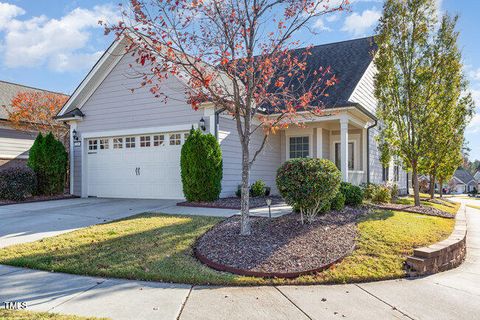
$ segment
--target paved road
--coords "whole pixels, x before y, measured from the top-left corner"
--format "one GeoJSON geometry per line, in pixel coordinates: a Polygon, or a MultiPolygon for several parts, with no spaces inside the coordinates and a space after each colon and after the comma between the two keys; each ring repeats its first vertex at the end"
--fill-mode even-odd
{"type": "MultiPolygon", "coordinates": [[[[454,270],[415,280],[397,280],[363,284],[326,286],[232,287],[195,286],[106,279],[52,273],[0,266],[0,301],[26,301],[29,309],[81,315],[109,317],[115,319],[338,319],[342,318],[359,319],[480,319],[480,210],[466,207],[468,224],[467,259],[462,266],[454,270]]],[[[457,199],[466,203],[471,202],[480,204],[480,200],[457,199]]]]}

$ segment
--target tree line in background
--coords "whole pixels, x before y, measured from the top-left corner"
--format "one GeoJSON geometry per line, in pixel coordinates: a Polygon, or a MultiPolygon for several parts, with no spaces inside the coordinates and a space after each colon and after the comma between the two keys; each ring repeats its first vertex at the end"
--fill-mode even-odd
{"type": "Polygon", "coordinates": [[[445,14],[438,20],[434,0],[415,0],[409,1],[387,0],[384,5],[382,18],[378,27],[376,41],[379,48],[375,62],[378,72],[375,78],[375,95],[379,102],[378,109],[381,130],[378,138],[381,146],[382,161],[386,166],[394,155],[406,170],[412,171],[412,182],[414,191],[415,205],[420,205],[418,175],[425,174],[430,176],[432,198],[435,180],[441,185],[452,177],[455,171],[462,163],[462,149],[464,142],[464,131],[473,114],[474,106],[471,94],[467,92],[468,84],[463,73],[462,56],[457,44],[459,33],[455,30],[458,17],[445,14]]]}

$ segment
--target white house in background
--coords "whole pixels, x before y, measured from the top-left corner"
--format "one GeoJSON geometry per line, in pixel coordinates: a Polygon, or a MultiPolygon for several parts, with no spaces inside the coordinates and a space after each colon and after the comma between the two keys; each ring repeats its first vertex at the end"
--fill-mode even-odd
{"type": "Polygon", "coordinates": [[[478,184],[477,180],[466,170],[463,168],[458,168],[455,172],[453,177],[448,184],[451,189],[454,189],[450,192],[459,194],[468,193],[474,190],[474,188],[477,188],[478,184]]]}
{"type": "MultiPolygon", "coordinates": [[[[57,117],[59,121],[67,122],[71,129],[71,189],[74,194],[84,197],[166,198],[183,199],[179,160],[181,147],[191,127],[198,127],[201,119],[205,120],[205,131],[216,136],[221,145],[224,169],[221,196],[233,196],[241,179],[241,156],[239,140],[234,120],[212,103],[205,103],[199,111],[193,111],[184,94],[184,83],[173,76],[163,84],[163,90],[171,97],[166,104],[155,98],[146,88],[130,91],[139,86],[138,80],[131,76],[130,63],[139,68],[131,54],[125,54],[124,40],[117,40],[104,54],[75,91],[57,117]]],[[[329,90],[329,97],[322,97],[327,109],[324,115],[310,118],[304,128],[290,127],[273,135],[252,168],[251,182],[262,178],[276,193],[275,182],[276,169],[287,159],[301,157],[327,158],[336,163],[342,173],[343,180],[356,184],[392,182],[398,183],[401,191],[407,192],[407,174],[398,165],[382,169],[375,137],[377,133],[376,102],[373,92],[373,78],[375,71],[372,54],[376,48],[372,37],[312,47],[309,62],[310,67],[329,66],[340,82],[329,90]]],[[[252,145],[256,148],[264,135],[259,130],[252,139],[252,145]]]]}

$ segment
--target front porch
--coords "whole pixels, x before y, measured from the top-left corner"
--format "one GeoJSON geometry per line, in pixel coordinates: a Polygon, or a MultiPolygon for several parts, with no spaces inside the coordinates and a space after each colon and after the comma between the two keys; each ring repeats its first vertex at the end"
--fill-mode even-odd
{"type": "Polygon", "coordinates": [[[368,159],[367,155],[368,151],[367,144],[367,129],[372,121],[361,114],[356,114],[352,112],[345,112],[340,114],[330,115],[307,120],[302,127],[296,126],[292,126],[284,130],[281,134],[282,158],[282,162],[289,159],[307,157],[329,159],[337,165],[342,174],[342,180],[357,185],[367,182],[367,163],[368,159]]]}

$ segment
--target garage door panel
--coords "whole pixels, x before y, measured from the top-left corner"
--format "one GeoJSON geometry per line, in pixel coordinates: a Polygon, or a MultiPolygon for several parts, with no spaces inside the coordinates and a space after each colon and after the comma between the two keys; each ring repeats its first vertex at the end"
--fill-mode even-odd
{"type": "Polygon", "coordinates": [[[166,145],[158,146],[140,147],[139,140],[137,136],[135,148],[112,149],[112,139],[110,139],[110,149],[97,150],[88,154],[88,196],[106,197],[167,199],[184,199],[180,174],[180,161],[181,145],[166,145]]]}

